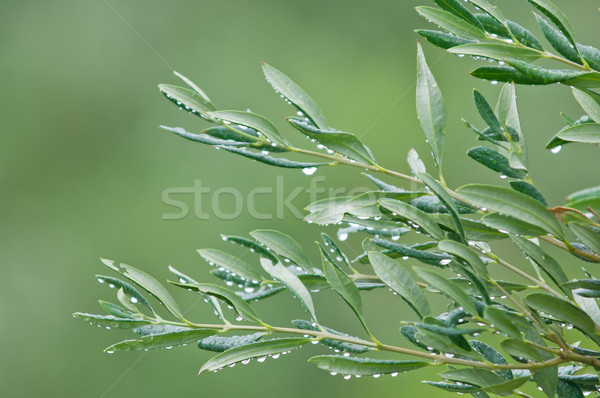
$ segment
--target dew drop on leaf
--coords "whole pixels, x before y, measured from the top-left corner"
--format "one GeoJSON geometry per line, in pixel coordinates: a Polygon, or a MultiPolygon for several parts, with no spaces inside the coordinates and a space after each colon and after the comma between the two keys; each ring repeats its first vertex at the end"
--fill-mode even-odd
{"type": "Polygon", "coordinates": [[[557,146],[555,147],[550,150],[552,152],[550,153],[556,154],[560,152],[562,148],[562,146],[557,146]]]}
{"type": "Polygon", "coordinates": [[[312,175],[316,172],[317,168],[315,167],[307,167],[302,169],[303,174],[308,175],[308,176],[312,175]]]}

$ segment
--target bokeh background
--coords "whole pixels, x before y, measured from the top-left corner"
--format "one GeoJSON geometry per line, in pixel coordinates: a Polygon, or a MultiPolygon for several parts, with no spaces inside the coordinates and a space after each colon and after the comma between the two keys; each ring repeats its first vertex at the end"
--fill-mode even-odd
{"type": "MultiPolygon", "coordinates": [[[[222,109],[250,109],[274,119],[288,135],[296,136],[281,117],[293,113],[262,79],[261,59],[288,73],[318,101],[332,126],[359,134],[384,166],[407,172],[406,153],[414,146],[424,157],[429,153],[415,118],[414,96],[416,28],[429,26],[412,9],[429,1],[338,1],[332,0],[108,1],[114,12],[102,1],[0,1],[0,74],[2,82],[0,101],[0,266],[2,279],[0,293],[0,397],[249,396],[415,396],[422,393],[446,396],[418,382],[425,372],[410,373],[401,377],[344,381],[305,363],[314,346],[281,359],[197,377],[195,372],[211,354],[191,347],[146,353],[102,354],[103,347],[131,336],[125,331],[103,331],[71,317],[73,311],[100,311],[96,299],[114,300],[114,292],[97,283],[94,274],[108,272],[99,261],[102,256],[140,267],[164,281],[169,263],[203,280],[212,281],[208,266],[194,250],[207,247],[231,249],[219,238],[219,233],[244,235],[255,228],[276,228],[295,236],[317,261],[313,243],[320,230],[285,212],[286,220],[255,220],[245,211],[236,220],[198,220],[192,213],[180,220],[163,220],[162,216],[175,210],[161,201],[164,189],[193,186],[196,179],[213,190],[224,186],[237,187],[243,194],[258,186],[274,187],[278,176],[282,176],[286,193],[311,181],[298,170],[275,169],[179,139],[157,128],[160,123],[198,130],[205,126],[199,119],[178,110],[159,94],[156,83],[178,83],[167,64],[196,81],[222,109]],[[156,56],[126,24],[154,49],[156,56]]],[[[559,110],[577,117],[579,111],[563,87],[518,87],[519,102],[531,153],[532,175],[551,203],[560,204],[568,192],[598,184],[598,148],[574,145],[553,156],[542,147],[561,125],[559,110]]],[[[477,62],[458,58],[424,43],[426,54],[444,94],[450,114],[446,152],[446,178],[451,186],[499,178],[464,156],[475,140],[459,120],[464,117],[478,123],[470,95],[474,87],[494,97],[500,88],[467,76],[477,62]]],[[[366,297],[367,317],[384,340],[401,344],[399,318],[408,312],[401,302],[378,292],[366,297]]],[[[597,45],[598,4],[595,0],[559,1],[578,30],[578,40],[597,45]]],[[[336,296],[324,294],[317,300],[328,325],[361,334],[360,327],[336,296]]],[[[283,298],[256,306],[273,324],[304,315],[295,303],[283,298]]],[[[325,187],[369,186],[358,170],[336,168],[313,175],[326,177],[325,187]]],[[[504,2],[505,15],[537,31],[531,11],[523,2],[504,2]]],[[[203,305],[179,292],[174,292],[192,318],[210,317],[203,305]]],[[[262,196],[258,208],[267,211],[275,206],[275,197],[262,196]]],[[[355,254],[359,238],[344,245],[350,257],[355,254]]],[[[294,201],[300,209],[307,201],[304,192],[294,201]]],[[[191,207],[193,199],[188,195],[181,198],[191,207]]],[[[577,259],[564,258],[578,268],[577,259]]]]}

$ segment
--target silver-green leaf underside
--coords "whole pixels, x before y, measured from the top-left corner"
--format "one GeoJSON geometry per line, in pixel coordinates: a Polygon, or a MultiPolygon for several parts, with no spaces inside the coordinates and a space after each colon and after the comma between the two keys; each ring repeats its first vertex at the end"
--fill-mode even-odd
{"type": "Polygon", "coordinates": [[[145,336],[140,339],[132,340],[126,340],[112,345],[106,348],[105,352],[111,353],[117,351],[135,351],[162,348],[169,348],[174,346],[185,345],[192,343],[219,332],[217,329],[193,329],[191,330],[186,330],[169,333],[154,334],[145,336]]]}
{"type": "Polygon", "coordinates": [[[327,355],[311,357],[308,362],[314,363],[319,368],[327,371],[345,375],[359,375],[359,376],[388,374],[395,376],[400,373],[409,371],[432,365],[430,362],[418,361],[407,361],[379,360],[368,358],[350,358],[341,356],[327,355]]]}

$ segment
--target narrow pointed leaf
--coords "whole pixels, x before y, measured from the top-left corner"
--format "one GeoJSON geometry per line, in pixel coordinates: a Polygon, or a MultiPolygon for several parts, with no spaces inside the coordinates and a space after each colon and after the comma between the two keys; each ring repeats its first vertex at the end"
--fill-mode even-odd
{"type": "Polygon", "coordinates": [[[268,250],[264,247],[252,240],[242,237],[236,236],[232,236],[221,234],[223,240],[236,244],[249,249],[251,251],[256,253],[261,256],[269,259],[274,262],[277,261],[276,257],[268,250]]]}
{"type": "MultiPolygon", "coordinates": [[[[480,341],[476,340],[470,340],[470,345],[486,360],[491,363],[495,364],[504,365],[509,364],[506,360],[497,350],[490,346],[480,341]]],[[[513,378],[513,373],[509,370],[505,370],[501,371],[498,371],[498,374],[506,380],[509,380],[513,378]]]]}
{"type": "Polygon", "coordinates": [[[465,383],[481,387],[487,387],[504,383],[504,379],[492,371],[484,369],[470,368],[466,369],[456,369],[441,373],[439,376],[447,380],[465,383]]]}
{"type": "Polygon", "coordinates": [[[374,183],[377,187],[383,191],[390,192],[403,192],[404,190],[399,187],[387,183],[371,175],[366,173],[362,173],[362,174],[374,183]]]}
{"type": "Polygon", "coordinates": [[[549,0],[526,0],[541,12],[553,22],[558,28],[562,34],[564,34],[572,45],[575,46],[574,35],[573,29],[570,23],[567,18],[558,7],[549,0]]]}
{"type": "Polygon", "coordinates": [[[408,220],[416,224],[426,233],[436,240],[440,240],[444,239],[444,234],[433,218],[424,212],[411,205],[401,201],[390,199],[379,199],[379,205],[391,212],[396,214],[400,217],[408,220]]]}
{"type": "Polygon", "coordinates": [[[499,136],[503,135],[504,130],[497,117],[488,102],[480,92],[474,89],[474,100],[477,110],[481,117],[489,127],[491,129],[491,133],[499,136]]]}
{"type": "Polygon", "coordinates": [[[309,259],[302,248],[291,236],[275,230],[256,230],[249,233],[253,238],[267,247],[271,248],[275,253],[290,260],[307,272],[309,273],[313,273],[313,267],[309,259]]]}
{"type": "Polygon", "coordinates": [[[272,166],[286,168],[294,168],[309,169],[327,165],[330,165],[327,163],[300,162],[278,157],[274,157],[270,155],[258,152],[254,152],[245,148],[241,148],[233,146],[218,146],[218,148],[261,162],[272,166]]]}
{"type": "Polygon", "coordinates": [[[314,305],[309,291],[299,278],[299,277],[286,268],[279,262],[274,265],[269,259],[261,258],[261,264],[263,268],[266,271],[278,281],[284,285],[300,302],[315,322],[317,322],[314,305]]]}
{"type": "Polygon", "coordinates": [[[489,15],[494,18],[499,22],[503,23],[504,17],[500,11],[499,7],[491,5],[488,0],[468,0],[468,2],[472,4],[478,8],[484,11],[489,15]]]}
{"type": "Polygon", "coordinates": [[[225,336],[213,335],[202,339],[198,341],[198,346],[200,349],[218,352],[223,352],[235,347],[247,345],[256,342],[264,336],[264,333],[258,332],[260,333],[255,333],[246,335],[232,336],[225,336]]]}
{"type": "Polygon", "coordinates": [[[371,151],[364,145],[360,141],[356,136],[350,133],[329,128],[325,129],[321,129],[313,126],[301,118],[291,117],[287,117],[288,122],[295,128],[312,139],[316,140],[320,144],[331,150],[352,160],[369,164],[376,164],[376,161],[371,151]]]}
{"type": "Polygon", "coordinates": [[[491,66],[483,66],[473,70],[470,74],[474,77],[486,80],[500,82],[511,82],[516,84],[529,85],[542,84],[542,82],[525,76],[514,68],[509,66],[498,66],[495,65],[491,66]]]}
{"type": "Polygon", "coordinates": [[[315,126],[322,129],[327,128],[327,124],[324,116],[314,100],[299,86],[286,75],[273,67],[263,62],[262,67],[263,71],[268,82],[271,84],[275,91],[284,97],[294,105],[298,110],[308,117],[315,126]]]}
{"type": "Polygon", "coordinates": [[[443,251],[458,257],[465,261],[469,265],[471,266],[473,270],[483,276],[485,276],[488,274],[486,266],[477,253],[475,252],[468,246],[458,242],[449,240],[444,240],[438,243],[438,248],[443,251]]]}
{"type": "Polygon", "coordinates": [[[416,7],[416,11],[422,16],[436,25],[458,36],[476,40],[483,39],[485,38],[485,34],[483,30],[469,23],[447,11],[432,7],[422,6],[416,7]]]}
{"type": "Polygon", "coordinates": [[[185,109],[190,112],[209,120],[212,118],[208,114],[208,113],[216,110],[216,107],[199,93],[193,90],[181,87],[165,84],[161,84],[159,87],[160,91],[171,101],[180,107],[185,109]]]}
{"type": "Polygon", "coordinates": [[[128,317],[126,318],[120,318],[113,315],[98,315],[78,312],[73,314],[74,317],[81,319],[90,323],[90,324],[102,327],[125,329],[131,329],[145,325],[151,324],[150,320],[133,319],[128,317]]]}
{"type": "Polygon", "coordinates": [[[118,318],[123,318],[134,319],[133,313],[115,304],[101,300],[99,300],[99,304],[104,310],[108,312],[109,315],[112,315],[118,318]]]}
{"type": "Polygon", "coordinates": [[[396,375],[399,373],[417,369],[431,365],[431,362],[417,361],[407,361],[379,360],[368,358],[351,358],[340,356],[323,355],[310,358],[309,362],[313,363],[321,369],[331,372],[347,375],[361,375],[359,376],[390,374],[396,375]]]}
{"type": "MultiPolygon", "coordinates": [[[[331,339],[322,339],[318,342],[335,350],[357,354],[363,353],[372,349],[361,345],[337,340],[331,339]]],[[[304,320],[294,320],[293,322],[295,326],[299,328],[304,330],[319,331],[321,330],[317,324],[304,320]]],[[[330,333],[345,337],[353,337],[348,335],[326,327],[320,327],[330,333]]]]}
{"type": "Polygon", "coordinates": [[[184,319],[182,313],[174,299],[164,286],[151,276],[131,266],[121,263],[117,266],[112,260],[102,259],[102,262],[109,267],[137,284],[160,301],[174,316],[180,319],[184,319]]]}
{"type": "Polygon", "coordinates": [[[593,251],[598,254],[600,254],[600,233],[591,229],[587,227],[571,221],[568,225],[571,230],[577,237],[580,241],[593,251]]]}
{"type": "Polygon", "coordinates": [[[507,63],[528,78],[534,80],[539,85],[544,85],[565,82],[587,75],[590,72],[581,71],[565,70],[549,69],[542,67],[533,65],[528,62],[524,62],[514,59],[508,59],[507,63]]]}
{"type": "Polygon", "coordinates": [[[600,104],[590,95],[576,88],[573,88],[572,91],[575,98],[584,111],[597,123],[600,123],[600,104]]]}
{"type": "Polygon", "coordinates": [[[174,346],[185,345],[196,342],[201,339],[219,332],[217,329],[191,329],[193,330],[175,331],[177,332],[158,334],[148,335],[136,340],[127,340],[117,343],[106,348],[104,352],[127,351],[135,351],[162,348],[169,348],[174,346]]]}
{"type": "Polygon", "coordinates": [[[417,79],[416,96],[417,114],[422,128],[432,150],[434,160],[439,168],[442,163],[443,150],[445,135],[444,129],[447,123],[447,116],[444,101],[440,90],[428,66],[420,44],[418,44],[417,51],[417,79]]]}
{"type": "Polygon", "coordinates": [[[581,143],[596,144],[600,143],[600,123],[586,123],[568,127],[560,131],[545,147],[549,149],[565,144],[563,143],[576,142],[581,143]]]}
{"type": "Polygon", "coordinates": [[[516,191],[524,194],[540,202],[542,205],[547,206],[547,202],[541,193],[532,185],[524,181],[510,181],[509,183],[512,188],[516,191]]]}
{"type": "Polygon", "coordinates": [[[545,230],[541,228],[513,217],[498,213],[489,213],[480,220],[486,225],[490,227],[506,233],[516,234],[517,235],[534,237],[545,234],[545,230]]]}
{"type": "MultiPolygon", "coordinates": [[[[468,240],[479,241],[490,241],[508,238],[506,234],[495,229],[487,226],[481,222],[465,218],[461,218],[461,223],[465,232],[465,236],[468,240]]],[[[447,215],[441,214],[436,216],[436,221],[441,225],[449,229],[453,228],[455,224],[451,217],[447,215]]]]}
{"type": "Polygon", "coordinates": [[[437,266],[446,266],[451,260],[451,256],[417,249],[406,245],[379,238],[373,238],[371,242],[386,249],[387,249],[386,254],[390,255],[395,253],[400,256],[414,258],[426,264],[437,266]]]}
{"type": "Polygon", "coordinates": [[[331,256],[335,258],[339,262],[343,262],[346,266],[350,267],[350,262],[346,256],[339,248],[332,238],[330,238],[326,233],[321,233],[321,237],[323,241],[325,246],[329,249],[331,256]]]}
{"type": "Polygon", "coordinates": [[[289,146],[286,139],[282,135],[274,124],[263,116],[251,112],[235,111],[214,111],[207,114],[212,118],[228,122],[245,126],[253,129],[264,135],[267,139],[273,143],[285,147],[289,146]]]}
{"type": "Polygon", "coordinates": [[[483,31],[483,27],[477,18],[464,6],[460,0],[433,0],[437,5],[443,9],[450,12],[455,15],[474,26],[483,31]]]}
{"type": "Polygon", "coordinates": [[[498,152],[490,148],[479,146],[470,149],[467,153],[469,157],[492,170],[497,172],[504,176],[515,178],[524,178],[528,173],[524,170],[516,169],[511,167],[507,158],[498,152]]]}
{"type": "Polygon", "coordinates": [[[283,338],[279,339],[266,340],[232,348],[221,353],[212,358],[203,365],[198,374],[209,371],[218,371],[230,365],[255,358],[259,358],[291,351],[297,349],[310,342],[312,339],[300,338],[283,338]]]}
{"type": "Polygon", "coordinates": [[[431,285],[453,300],[466,311],[473,315],[477,315],[477,310],[473,300],[458,286],[454,283],[438,273],[432,270],[421,268],[415,268],[416,273],[427,283],[431,285]]]}
{"type": "Polygon", "coordinates": [[[509,337],[515,339],[521,339],[521,334],[518,328],[512,321],[508,315],[502,310],[498,308],[489,306],[485,309],[484,315],[485,319],[491,322],[497,330],[509,337]]]}
{"type": "Polygon", "coordinates": [[[413,175],[416,175],[420,173],[426,173],[426,169],[424,164],[423,162],[414,148],[409,151],[407,159],[410,168],[413,173],[413,175]]]}
{"type": "Polygon", "coordinates": [[[471,43],[475,43],[476,41],[464,38],[451,33],[447,33],[439,31],[426,29],[421,29],[414,31],[423,37],[424,37],[432,44],[436,46],[441,48],[446,49],[453,47],[471,43]]]}
{"type": "Polygon", "coordinates": [[[462,187],[457,190],[460,195],[468,202],[478,206],[483,207],[517,218],[541,228],[548,232],[553,234],[558,237],[564,237],[563,232],[559,223],[551,212],[538,201],[523,194],[504,187],[480,184],[470,184],[462,187]]]}
{"type": "Polygon", "coordinates": [[[136,289],[131,285],[125,282],[113,277],[102,275],[96,275],[97,280],[101,283],[105,284],[111,288],[122,289],[124,293],[133,298],[137,301],[137,303],[142,305],[153,313],[155,312],[144,296],[136,289]]]}
{"type": "Polygon", "coordinates": [[[509,44],[491,43],[472,43],[450,48],[447,51],[451,53],[469,55],[476,57],[490,58],[496,60],[503,60],[510,59],[526,61],[530,62],[540,58],[542,53],[539,51],[522,47],[518,47],[509,44]]]}
{"type": "Polygon", "coordinates": [[[430,315],[431,311],[430,307],[420,288],[414,280],[411,274],[400,264],[396,261],[381,253],[372,251],[368,253],[369,260],[377,277],[408,303],[410,307],[421,317],[430,315]]]}
{"type": "Polygon", "coordinates": [[[560,285],[568,281],[567,277],[558,262],[544,251],[541,247],[530,241],[524,238],[512,235],[510,237],[523,253],[541,268],[550,276],[554,283],[560,285]]]}
{"type": "Polygon", "coordinates": [[[571,324],[586,333],[592,335],[596,333],[594,323],[592,320],[584,311],[565,300],[545,293],[535,293],[528,295],[525,299],[527,305],[536,310],[544,313],[559,321],[571,324]]]}
{"type": "MultiPolygon", "coordinates": [[[[521,154],[518,157],[520,163],[522,164],[522,168],[527,169],[528,163],[528,152],[525,138],[522,132],[519,114],[517,104],[517,98],[514,84],[505,84],[502,88],[496,108],[496,113],[499,120],[503,127],[508,130],[510,136],[513,142],[518,140],[521,154]],[[517,137],[514,137],[513,132],[516,132],[517,137]]],[[[512,151],[511,155],[516,155],[516,153],[512,151]]],[[[515,167],[512,163],[510,167],[515,167]]]]}
{"type": "Polygon", "coordinates": [[[253,281],[259,281],[263,279],[259,273],[249,264],[237,257],[222,251],[214,249],[199,249],[198,252],[207,262],[212,263],[218,267],[222,267],[246,280],[253,281]]]}

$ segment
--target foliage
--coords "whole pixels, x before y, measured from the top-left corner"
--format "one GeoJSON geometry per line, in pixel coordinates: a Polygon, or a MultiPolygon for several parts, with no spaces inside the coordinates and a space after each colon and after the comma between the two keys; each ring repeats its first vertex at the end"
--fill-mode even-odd
{"type": "Polygon", "coordinates": [[[287,354],[309,343],[320,343],[340,354],[312,356],[309,362],[331,373],[351,377],[392,375],[431,366],[445,366],[437,380],[424,383],[444,390],[481,397],[512,394],[527,396],[522,390],[532,382],[548,397],[579,397],[600,387],[596,372],[600,365],[600,281],[584,270],[585,278],[569,280],[562,265],[547,253],[547,247],[555,246],[588,263],[600,263],[600,186],[569,194],[567,204],[550,208],[530,177],[526,142],[517,108],[515,84],[543,85],[561,83],[569,86],[585,114],[576,120],[564,115],[566,125],[547,145],[555,153],[567,143],[600,143],[600,50],[575,42],[575,32],[562,12],[548,0],[529,0],[543,35],[555,52],[550,52],[531,31],[503,17],[501,10],[484,0],[469,0],[471,7],[458,0],[434,0],[439,7],[417,7],[418,12],[442,30],[417,30],[428,41],[453,53],[497,61],[471,72],[476,77],[504,83],[495,106],[478,91],[474,91],[474,104],[485,127],[481,130],[465,120],[466,126],[482,144],[467,151],[470,158],[508,180],[508,185],[468,184],[453,190],[446,185],[442,172],[447,113],[442,95],[419,44],[417,52],[416,110],[438,170],[430,175],[414,149],[409,151],[407,160],[413,176],[384,168],[354,134],[331,128],[313,99],[285,74],[263,63],[266,79],[286,102],[294,107],[298,115],[286,118],[290,125],[317,146],[311,149],[294,147],[271,121],[253,112],[221,110],[190,80],[178,74],[188,87],[159,85],[161,92],[177,106],[215,125],[195,134],[180,127],[162,127],[179,136],[277,167],[302,169],[310,175],[319,167],[345,165],[378,172],[420,188],[408,191],[370,176],[377,189],[352,197],[326,199],[308,205],[306,221],[319,225],[340,224],[339,240],[345,240],[349,233],[367,233],[361,256],[352,262],[325,233],[318,244],[322,265],[315,265],[292,236],[273,230],[255,230],[247,237],[223,236],[225,240],[255,253],[254,265],[220,250],[203,249],[198,252],[212,266],[222,285],[201,283],[170,267],[176,281],[169,283],[203,297],[221,321],[215,324],[187,320],[166,288],[153,277],[133,267],[103,259],[104,264],[137,286],[110,276],[98,276],[99,281],[116,288],[120,305],[100,301],[108,315],[77,313],[73,316],[107,328],[129,329],[140,337],[111,345],[106,352],[163,348],[193,343],[218,354],[201,367],[200,373],[287,354]],[[414,348],[381,343],[365,321],[361,296],[373,289],[384,289],[404,300],[414,313],[399,331],[414,348]],[[363,325],[366,338],[354,337],[323,325],[312,296],[328,288],[336,292],[363,325]],[[252,301],[267,299],[287,289],[307,312],[308,320],[293,320],[294,327],[269,325],[252,307],[252,301]],[[525,257],[517,266],[495,254],[495,242],[506,241],[525,257]],[[160,316],[138,288],[155,297],[172,315],[171,321],[160,316]],[[516,275],[518,282],[498,280],[492,274],[502,268],[516,275]],[[543,57],[568,69],[552,69],[532,63],[543,57]],[[439,311],[431,302],[434,295],[448,302],[446,311],[439,311]],[[318,163],[287,159],[298,154],[319,158],[318,163]],[[388,353],[392,359],[375,356],[375,351],[388,353]]]}

